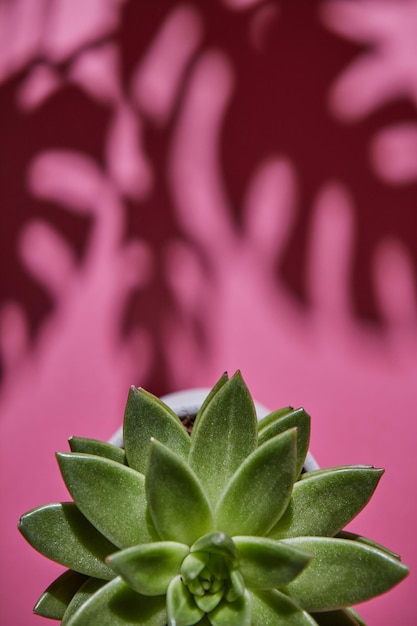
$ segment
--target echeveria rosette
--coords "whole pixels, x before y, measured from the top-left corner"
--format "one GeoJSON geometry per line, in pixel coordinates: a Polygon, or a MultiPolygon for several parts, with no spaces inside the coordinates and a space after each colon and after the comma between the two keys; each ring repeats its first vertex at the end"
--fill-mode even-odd
{"type": "Polygon", "coordinates": [[[218,626],[271,626],[277,623],[290,626],[361,626],[364,622],[350,606],[387,591],[409,573],[397,556],[378,544],[344,531],[344,526],[368,503],[383,471],[366,466],[351,466],[301,473],[308,448],[310,417],[301,409],[284,408],[270,414],[258,423],[252,398],[239,372],[230,379],[224,374],[201,406],[190,437],[179,419],[163,402],[142,389],[130,389],[124,420],[124,451],[107,443],[74,437],[70,441],[71,452],[57,454],[60,470],[74,502],[51,504],[31,511],[20,518],[20,531],[38,551],[69,568],[44,592],[34,609],[38,614],[60,620],[64,626],[126,626],[130,623],[145,626],[191,626],[195,624],[218,626]]]}

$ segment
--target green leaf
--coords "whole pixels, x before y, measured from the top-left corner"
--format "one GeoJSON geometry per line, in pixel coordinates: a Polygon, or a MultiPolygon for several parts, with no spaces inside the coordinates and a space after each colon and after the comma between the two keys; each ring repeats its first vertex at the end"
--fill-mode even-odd
{"type": "Polygon", "coordinates": [[[166,601],[167,603],[168,623],[177,626],[191,626],[197,623],[203,615],[203,611],[197,606],[192,595],[182,581],[180,576],[176,576],[171,582],[168,588],[166,601]]]}
{"type": "Polygon", "coordinates": [[[186,463],[176,453],[154,439],[151,444],[148,469],[146,480],[146,490],[150,514],[154,524],[161,538],[170,541],[176,541],[190,545],[201,536],[213,531],[213,514],[210,503],[198,478],[186,463]]]}
{"type": "Polygon", "coordinates": [[[113,569],[118,574],[136,591],[145,595],[156,595],[165,594],[172,579],[180,573],[182,562],[189,553],[189,546],[174,542],[158,542],[131,547],[109,556],[108,561],[113,569]]]}
{"type": "Polygon", "coordinates": [[[19,529],[27,541],[37,550],[45,556],[80,573],[99,578],[110,579],[115,576],[111,569],[105,562],[106,556],[115,550],[115,546],[99,533],[96,529],[82,514],[74,503],[54,503],[37,508],[23,515],[19,523],[19,529]]]}
{"type": "Polygon", "coordinates": [[[366,626],[366,625],[362,617],[358,614],[356,610],[351,607],[350,607],[346,609],[346,612],[355,619],[356,619],[358,626],[366,626]]]}
{"type": "Polygon", "coordinates": [[[233,602],[228,602],[224,600],[209,614],[209,620],[212,626],[251,626],[251,599],[247,591],[233,602]]]}
{"type": "Polygon", "coordinates": [[[239,372],[237,372],[233,377],[222,385],[220,389],[209,401],[195,423],[191,435],[191,446],[189,460],[191,466],[202,482],[211,502],[215,505],[221,493],[232,476],[246,457],[257,448],[257,422],[254,404],[250,394],[239,372]]]}
{"type": "Polygon", "coordinates": [[[217,531],[199,538],[191,547],[191,551],[192,553],[200,551],[220,555],[233,561],[236,557],[237,553],[236,547],[232,539],[224,533],[217,531]]]}
{"type": "Polygon", "coordinates": [[[338,538],[345,539],[358,542],[369,546],[381,551],[386,552],[390,556],[398,560],[402,560],[399,554],[392,551],[388,548],[368,538],[351,532],[345,531],[341,531],[335,536],[338,538]]]}
{"type": "Polygon", "coordinates": [[[408,573],[408,568],[387,554],[369,546],[357,542],[340,539],[316,537],[301,537],[283,540],[286,543],[312,554],[313,558],[307,568],[294,580],[286,586],[285,593],[296,599],[307,611],[314,611],[333,610],[362,602],[387,591],[401,581],[408,573]]]}
{"type": "Polygon", "coordinates": [[[318,613],[314,613],[313,616],[318,625],[319,626],[361,626],[361,622],[356,619],[353,613],[346,609],[338,609],[340,610],[322,612],[318,613]]]}
{"type": "Polygon", "coordinates": [[[287,626],[317,626],[316,621],[292,600],[278,591],[274,590],[270,591],[256,591],[251,592],[252,608],[252,626],[276,626],[280,624],[287,626]]]}
{"type": "Polygon", "coordinates": [[[138,623],[138,616],[140,616],[140,626],[163,626],[167,621],[167,617],[164,596],[144,596],[137,593],[130,588],[119,578],[115,578],[100,589],[84,602],[70,618],[65,626],[131,626],[138,623]]]}
{"type": "Polygon", "coordinates": [[[204,613],[208,613],[214,610],[218,605],[222,599],[224,595],[224,589],[222,589],[214,593],[207,593],[202,596],[194,596],[194,600],[197,605],[204,613]]]}
{"type": "Polygon", "coordinates": [[[126,464],[125,451],[121,448],[112,444],[93,439],[76,437],[74,436],[69,439],[70,448],[72,452],[88,453],[88,454],[100,456],[113,460],[122,464],[126,464]]]}
{"type": "Polygon", "coordinates": [[[310,555],[298,549],[278,541],[259,537],[233,537],[233,541],[237,548],[239,568],[244,578],[247,587],[253,589],[271,589],[285,585],[298,575],[310,560],[310,555]]]}
{"type": "Polygon", "coordinates": [[[264,536],[276,523],[287,507],[295,477],[296,449],[296,429],[291,429],[267,442],[252,453],[239,468],[226,487],[219,501],[215,512],[217,527],[231,536],[238,535],[245,535],[264,536]]]}
{"type": "Polygon", "coordinates": [[[75,594],[78,590],[88,578],[84,575],[70,570],[68,570],[61,575],[46,589],[37,602],[33,610],[36,615],[58,620],[62,620],[63,616],[68,605],[75,594]]]}
{"type": "Polygon", "coordinates": [[[195,421],[195,425],[200,419],[202,414],[204,413],[207,406],[212,400],[217,393],[229,379],[227,371],[226,373],[225,371],[210,391],[203,402],[198,412],[195,421]]]}
{"type": "Polygon", "coordinates": [[[277,539],[288,537],[305,536],[333,536],[359,513],[370,499],[383,472],[371,467],[364,467],[353,466],[332,468],[325,471],[321,470],[305,473],[302,478],[294,484],[293,492],[287,509],[282,517],[268,535],[277,539]]]}
{"type": "Polygon", "coordinates": [[[274,411],[264,416],[258,423],[258,432],[260,433],[261,430],[273,423],[278,419],[294,411],[294,406],[287,406],[274,411]]]}
{"type": "MultiPolygon", "coordinates": [[[[193,582],[197,581],[199,575],[204,569],[207,565],[209,561],[210,557],[209,553],[203,552],[196,552],[188,554],[184,560],[181,565],[181,575],[184,582],[188,585],[193,582]]],[[[204,591],[201,587],[201,593],[204,593],[204,591]]]]}
{"type": "Polygon", "coordinates": [[[124,445],[129,466],[141,473],[145,473],[148,461],[150,442],[152,437],[168,446],[182,458],[187,460],[190,447],[190,438],[180,420],[170,408],[155,396],[140,388],[131,387],[129,394],[124,416],[123,433],[124,445]]]}
{"type": "Polygon", "coordinates": [[[229,569],[229,576],[230,586],[227,592],[226,597],[227,602],[233,602],[240,597],[244,595],[246,587],[245,586],[245,582],[241,573],[237,567],[233,567],[229,569]]]}
{"type": "Polygon", "coordinates": [[[147,507],[145,491],[145,479],[143,475],[130,468],[105,458],[81,453],[58,453],[57,458],[66,485],[78,507],[88,520],[106,537],[118,547],[128,547],[132,545],[154,541],[157,537],[150,527],[146,515],[147,507]]]}
{"type": "Polygon", "coordinates": [[[282,433],[291,428],[297,427],[297,455],[296,472],[298,477],[300,475],[303,467],[308,450],[310,439],[310,416],[301,408],[290,411],[282,415],[282,409],[267,416],[268,420],[268,424],[259,431],[258,438],[258,446],[262,445],[275,436],[282,433]],[[273,420],[271,416],[276,416],[273,420]]]}
{"type": "Polygon", "coordinates": [[[66,626],[72,617],[81,606],[86,602],[100,589],[107,583],[105,581],[94,578],[88,578],[82,586],[73,597],[66,610],[62,621],[61,626],[66,626]]]}

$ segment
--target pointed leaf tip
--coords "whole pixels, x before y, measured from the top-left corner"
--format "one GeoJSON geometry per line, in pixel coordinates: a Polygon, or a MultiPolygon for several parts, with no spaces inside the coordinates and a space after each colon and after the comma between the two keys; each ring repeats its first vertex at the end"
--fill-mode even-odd
{"type": "Polygon", "coordinates": [[[188,458],[189,449],[191,444],[190,439],[180,420],[170,408],[158,398],[152,394],[142,389],[131,388],[129,393],[124,415],[123,434],[125,450],[129,466],[142,473],[146,473],[151,437],[155,438],[172,449],[184,459],[188,458]]]}
{"type": "Polygon", "coordinates": [[[19,523],[19,530],[30,544],[43,555],[82,574],[99,578],[110,579],[115,575],[105,562],[105,557],[115,550],[115,546],[102,535],[86,518],[72,501],[67,503],[55,503],[39,507],[22,516],[19,523]]]}
{"type": "Polygon", "coordinates": [[[383,471],[368,467],[344,466],[309,472],[294,484],[293,492],[288,506],[283,516],[269,534],[273,538],[279,539],[287,537],[306,536],[333,536],[354,518],[365,506],[374,492],[381,476],[383,471]]]}
{"type": "Polygon", "coordinates": [[[199,414],[191,434],[191,447],[188,462],[200,479],[213,505],[215,505],[225,486],[244,459],[257,448],[257,421],[255,407],[249,391],[240,374],[238,373],[222,384],[216,393],[210,395],[210,399],[199,414]]]}
{"type": "Polygon", "coordinates": [[[315,612],[343,608],[368,600],[389,590],[407,576],[408,568],[390,555],[366,544],[344,539],[317,537],[299,537],[291,539],[283,539],[284,543],[294,546],[313,555],[312,560],[302,573],[285,587],[285,593],[294,598],[308,611],[315,612]]]}

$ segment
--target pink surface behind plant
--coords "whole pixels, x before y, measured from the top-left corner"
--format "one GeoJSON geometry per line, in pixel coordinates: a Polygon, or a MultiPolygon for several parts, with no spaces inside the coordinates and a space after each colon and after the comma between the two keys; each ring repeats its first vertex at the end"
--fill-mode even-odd
{"type": "MultiPolygon", "coordinates": [[[[35,600],[61,569],[34,552],[15,530],[19,515],[36,505],[68,498],[53,455],[72,434],[108,439],[120,423],[129,384],[141,385],[157,393],[196,386],[211,386],[224,370],[240,369],[256,399],[267,406],[302,405],[312,416],[312,450],[321,466],[362,463],[387,469],[369,507],[352,524],[353,531],[365,534],[399,552],[412,570],[417,566],[415,537],[417,512],[413,502],[417,385],[417,313],[415,240],[417,223],[416,198],[417,4],[414,0],[300,3],[293,28],[310,28],[310,12],[323,40],[331,36],[370,47],[345,64],[321,93],[331,125],[352,124],[352,133],[390,102],[404,101],[408,104],[385,123],[369,125],[365,153],[353,151],[346,163],[367,160],[367,178],[339,178],[331,168],[333,155],[317,144],[317,161],[304,161],[312,143],[308,135],[300,141],[300,152],[293,155],[284,143],[286,126],[296,137],[303,120],[279,114],[269,121],[283,139],[259,149],[257,129],[263,122],[254,114],[251,126],[240,125],[240,134],[257,156],[244,164],[238,146],[226,147],[234,124],[245,119],[239,105],[246,61],[268,49],[270,35],[290,11],[286,2],[227,1],[204,5],[164,3],[157,20],[146,1],[137,16],[143,38],[126,64],[127,37],[116,37],[132,2],[82,0],[82,21],[78,2],[18,0],[0,5],[0,88],[11,94],[20,125],[52,104],[50,122],[58,127],[65,108],[58,96],[77,92],[106,124],[82,128],[86,138],[99,136],[95,150],[58,142],[58,133],[46,125],[24,171],[16,170],[31,210],[25,210],[11,194],[2,205],[4,250],[14,250],[4,261],[0,314],[0,345],[3,375],[0,391],[2,596],[0,606],[1,623],[22,626],[50,623],[30,614],[35,600]],[[376,312],[373,318],[357,312],[358,267],[368,274],[376,312]],[[220,17],[246,26],[235,33],[236,49],[220,36],[220,17]],[[392,202],[392,215],[363,205],[362,186],[365,180],[371,201],[392,202]],[[159,138],[158,151],[148,149],[153,135],[159,138]],[[248,174],[235,183],[234,169],[248,174]],[[364,236],[369,253],[359,256],[364,236]],[[404,220],[404,238],[394,229],[404,220]],[[242,31],[248,48],[240,50],[242,31]]],[[[417,620],[412,575],[393,592],[359,608],[370,626],[414,626],[417,620]]],[[[267,98],[275,76],[265,75],[259,100],[267,98]]],[[[24,141],[9,147],[10,159],[24,150],[24,141]]]]}

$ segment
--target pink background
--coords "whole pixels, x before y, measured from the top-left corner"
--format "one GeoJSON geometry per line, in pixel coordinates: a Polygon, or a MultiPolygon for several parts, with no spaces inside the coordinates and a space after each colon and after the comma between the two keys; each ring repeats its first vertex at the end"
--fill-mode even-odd
{"type": "MultiPolygon", "coordinates": [[[[61,569],[32,551],[15,529],[20,514],[37,505],[68,498],[53,456],[72,434],[108,439],[120,423],[129,384],[140,385],[159,395],[176,389],[212,385],[223,371],[240,368],[255,398],[266,406],[303,405],[313,418],[312,450],[321,466],[361,463],[387,468],[372,502],[351,527],[399,552],[412,569],[417,566],[415,486],[417,371],[417,0],[203,0],[199,2],[115,0],[0,0],[0,228],[2,268],[0,275],[0,327],[1,557],[2,573],[0,622],[16,626],[51,623],[30,613],[35,600],[61,569]]],[[[414,575],[390,593],[359,608],[370,626],[414,626],[417,622],[414,575]]]]}

